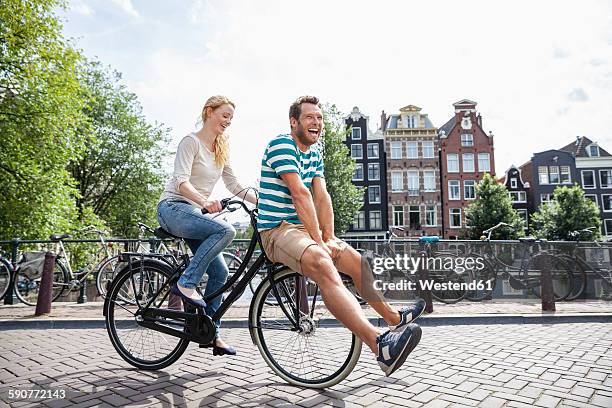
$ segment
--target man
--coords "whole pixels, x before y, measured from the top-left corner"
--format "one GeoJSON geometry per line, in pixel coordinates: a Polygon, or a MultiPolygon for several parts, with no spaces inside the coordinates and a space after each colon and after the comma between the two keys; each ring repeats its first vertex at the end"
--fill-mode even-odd
{"type": "Polygon", "coordinates": [[[399,368],[418,343],[421,336],[421,328],[412,322],[423,312],[425,303],[421,300],[414,305],[397,311],[385,302],[372,302],[372,306],[390,326],[390,330],[382,333],[368,321],[356,299],[344,286],[338,273],[339,270],[351,277],[360,292],[363,288],[361,261],[359,253],[335,236],[332,203],[326,188],[323,172],[323,158],[316,143],[319,139],[323,130],[323,119],[318,99],[311,96],[302,96],[291,105],[289,112],[291,135],[278,135],[267,146],[263,157],[260,184],[258,228],[266,254],[272,261],[282,263],[311,279],[319,285],[325,305],[336,318],[367,345],[377,357],[378,363],[387,376],[399,368]]]}

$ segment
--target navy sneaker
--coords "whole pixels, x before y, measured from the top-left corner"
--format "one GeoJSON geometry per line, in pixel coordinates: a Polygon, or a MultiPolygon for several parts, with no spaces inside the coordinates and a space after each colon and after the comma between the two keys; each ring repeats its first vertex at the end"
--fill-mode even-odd
{"type": "Polygon", "coordinates": [[[170,292],[175,295],[179,296],[181,298],[183,302],[188,304],[192,306],[204,308],[206,307],[206,302],[202,299],[193,299],[184,295],[180,290],[177,285],[179,284],[175,283],[171,288],[170,292]]]}
{"type": "Polygon", "coordinates": [[[407,357],[417,345],[421,338],[421,328],[416,324],[412,323],[405,326],[404,330],[400,332],[387,331],[377,337],[378,355],[377,360],[380,367],[388,377],[401,366],[405,361],[407,357]]]}
{"type": "Polygon", "coordinates": [[[426,305],[426,301],[420,298],[411,306],[405,306],[399,309],[400,318],[400,322],[395,326],[390,325],[389,330],[394,332],[398,332],[403,330],[405,326],[414,321],[422,315],[425,309],[426,305]]]}

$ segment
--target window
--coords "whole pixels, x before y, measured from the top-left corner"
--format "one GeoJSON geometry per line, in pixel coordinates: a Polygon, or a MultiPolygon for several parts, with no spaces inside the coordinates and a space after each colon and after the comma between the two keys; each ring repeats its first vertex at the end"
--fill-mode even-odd
{"type": "Polygon", "coordinates": [[[597,205],[598,205],[597,196],[598,195],[590,194],[585,194],[585,198],[589,199],[595,203],[597,205]]]}
{"type": "Polygon", "coordinates": [[[549,180],[550,184],[559,184],[560,180],[559,173],[559,167],[557,166],[550,166],[549,169],[549,180]]]}
{"type": "Polygon", "coordinates": [[[475,172],[474,163],[474,154],[472,153],[464,153],[463,156],[463,172],[475,172]]]}
{"type": "MultiPolygon", "coordinates": [[[[605,221],[604,219],[605,227],[605,235],[607,236],[612,235],[612,219],[606,219],[605,221]]],[[[604,253],[604,255],[606,251],[607,252],[606,250],[604,253]]]]}
{"type": "Polygon", "coordinates": [[[361,140],[361,128],[357,127],[353,127],[352,130],[352,140],[361,140]]]}
{"type": "Polygon", "coordinates": [[[606,212],[612,211],[612,195],[610,194],[601,194],[603,211],[606,212]]]}
{"type": "Polygon", "coordinates": [[[369,217],[370,229],[377,230],[381,229],[382,228],[381,219],[381,212],[379,211],[371,211],[369,215],[369,217]]]}
{"type": "Polygon", "coordinates": [[[365,229],[365,213],[364,211],[360,211],[355,214],[355,215],[353,223],[353,229],[356,230],[360,230],[365,229]]]}
{"type": "Polygon", "coordinates": [[[460,228],[461,226],[461,209],[459,208],[451,208],[449,211],[450,217],[449,219],[451,228],[460,228]]]}
{"type": "Polygon", "coordinates": [[[403,173],[400,171],[392,171],[391,174],[391,185],[392,191],[402,191],[404,187],[403,178],[403,173]]]}
{"type": "Polygon", "coordinates": [[[526,201],[526,192],[524,191],[512,191],[508,193],[510,198],[513,203],[525,203],[526,201]]]}
{"type": "Polygon", "coordinates": [[[473,135],[471,134],[461,134],[461,146],[464,147],[472,147],[473,145],[473,135]]]}
{"type": "Polygon", "coordinates": [[[432,141],[423,141],[422,144],[422,150],[423,158],[434,158],[434,142],[432,141]]]}
{"type": "Polygon", "coordinates": [[[561,183],[564,184],[571,184],[570,166],[562,166],[560,167],[561,179],[561,183]]]}
{"type": "Polygon", "coordinates": [[[448,172],[459,172],[458,154],[448,154],[447,157],[447,168],[448,172]]]}
{"type": "Polygon", "coordinates": [[[601,170],[599,171],[600,183],[600,187],[603,188],[612,188],[612,170],[601,170]]]}
{"type": "Polygon", "coordinates": [[[408,180],[408,194],[412,196],[417,196],[419,193],[419,171],[417,170],[410,170],[407,172],[408,180]]]}
{"type": "Polygon", "coordinates": [[[581,173],[582,180],[582,184],[583,188],[588,189],[596,188],[595,183],[594,170],[582,170],[581,173]]]}
{"type": "Polygon", "coordinates": [[[407,158],[412,159],[418,158],[418,142],[413,141],[409,141],[408,143],[407,141],[407,158]]]}
{"type": "Polygon", "coordinates": [[[393,214],[394,226],[403,226],[404,224],[404,213],[403,206],[394,206],[393,209],[393,214]]]}
{"type": "Polygon", "coordinates": [[[547,166],[539,166],[538,168],[539,180],[539,184],[547,184],[549,183],[548,174],[548,170],[547,166]]]}
{"type": "Polygon", "coordinates": [[[478,153],[478,171],[481,172],[490,172],[490,157],[489,153],[478,153]]]}
{"type": "Polygon", "coordinates": [[[435,191],[436,187],[435,178],[435,171],[433,170],[424,170],[423,172],[424,184],[424,190],[427,191],[435,191]]]}
{"type": "Polygon", "coordinates": [[[588,148],[588,150],[589,156],[593,157],[597,157],[600,155],[599,152],[599,147],[596,145],[590,145],[588,148]]]}
{"type": "Polygon", "coordinates": [[[435,226],[437,225],[436,218],[436,207],[433,205],[427,205],[426,208],[426,212],[425,225],[428,226],[435,226]]]}
{"type": "Polygon", "coordinates": [[[367,146],[367,157],[370,158],[379,158],[379,145],[376,143],[368,143],[367,146]]]}
{"type": "Polygon", "coordinates": [[[369,186],[368,189],[368,197],[369,203],[374,204],[379,204],[381,199],[380,194],[380,186],[369,186]]]}
{"type": "Polygon", "coordinates": [[[468,200],[469,199],[475,199],[475,181],[473,180],[465,180],[464,183],[464,199],[468,200]]]}
{"type": "Polygon", "coordinates": [[[516,210],[520,217],[524,220],[524,224],[523,229],[527,229],[528,223],[528,213],[526,209],[518,209],[516,210]]]}
{"type": "Polygon", "coordinates": [[[363,181],[363,164],[359,163],[357,163],[354,171],[352,180],[355,181],[363,181]]]}
{"type": "Polygon", "coordinates": [[[510,181],[510,187],[513,188],[517,188],[518,186],[517,179],[515,178],[511,178],[510,181]]]}
{"type": "Polygon", "coordinates": [[[363,146],[359,144],[352,144],[351,147],[351,156],[356,159],[362,159],[363,157],[363,146]]]}
{"type": "Polygon", "coordinates": [[[417,204],[417,206],[410,205],[412,206],[409,206],[409,217],[410,229],[419,229],[421,228],[420,217],[420,208],[417,204]]]}
{"type": "Polygon", "coordinates": [[[540,202],[543,204],[551,204],[552,202],[552,194],[548,193],[544,194],[541,194],[540,197],[540,202]]]}
{"type": "Polygon", "coordinates": [[[391,159],[401,159],[402,157],[402,143],[400,142],[392,142],[390,143],[391,149],[391,159]]]}
{"type": "Polygon", "coordinates": [[[449,200],[460,200],[460,181],[458,180],[450,180],[448,181],[449,191],[449,200]]]}
{"type": "Polygon", "coordinates": [[[379,163],[372,163],[368,164],[368,180],[380,180],[380,167],[379,163]]]}

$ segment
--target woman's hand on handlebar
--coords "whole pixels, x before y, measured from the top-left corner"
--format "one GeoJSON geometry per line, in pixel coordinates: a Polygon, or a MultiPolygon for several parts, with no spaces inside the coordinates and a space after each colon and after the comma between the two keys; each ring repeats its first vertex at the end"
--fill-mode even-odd
{"type": "Polygon", "coordinates": [[[222,211],[222,206],[219,200],[206,200],[203,205],[203,213],[216,213],[222,211]]]}

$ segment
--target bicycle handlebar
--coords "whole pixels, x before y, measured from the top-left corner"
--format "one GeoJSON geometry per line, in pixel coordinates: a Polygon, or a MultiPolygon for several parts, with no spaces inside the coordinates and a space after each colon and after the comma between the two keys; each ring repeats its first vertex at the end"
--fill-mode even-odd
{"type": "Polygon", "coordinates": [[[499,222],[499,223],[492,227],[482,232],[484,234],[488,234],[487,235],[485,239],[484,235],[481,238],[481,240],[485,240],[483,239],[490,240],[491,238],[492,232],[497,229],[503,226],[513,228],[513,226],[504,222],[499,222]]]}
{"type": "Polygon", "coordinates": [[[587,233],[590,235],[592,235],[593,234],[596,227],[586,227],[588,228],[583,228],[585,229],[571,231],[568,235],[572,237],[575,237],[578,242],[580,239],[580,235],[583,233],[587,233]]]}
{"type": "Polygon", "coordinates": [[[155,232],[152,228],[145,224],[141,222],[136,223],[141,230],[142,231],[147,231],[153,234],[155,234],[155,232]]]}
{"type": "MultiPolygon", "coordinates": [[[[225,198],[220,200],[221,207],[222,207],[221,211],[226,210],[226,209],[230,212],[236,211],[239,207],[232,207],[232,205],[239,204],[247,213],[251,212],[245,204],[243,200],[233,200],[230,198],[225,198]]],[[[201,210],[203,214],[207,214],[209,213],[207,209],[206,208],[202,208],[202,210],[201,210]]]]}

